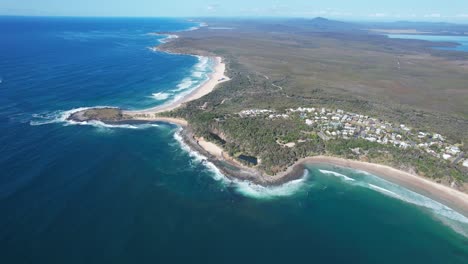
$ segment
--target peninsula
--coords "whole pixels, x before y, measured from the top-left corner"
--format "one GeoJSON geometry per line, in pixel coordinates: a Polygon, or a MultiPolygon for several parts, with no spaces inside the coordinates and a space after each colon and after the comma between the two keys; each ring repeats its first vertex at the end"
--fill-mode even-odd
{"type": "Polygon", "coordinates": [[[335,29],[315,30],[305,33],[305,29],[296,23],[284,23],[293,31],[280,28],[275,33],[268,30],[271,25],[261,24],[261,29],[250,27],[241,21],[235,25],[214,21],[215,28],[231,28],[227,30],[203,28],[196,31],[184,32],[157,48],[168,52],[210,56],[214,63],[213,72],[207,82],[182,98],[166,105],[135,111],[130,111],[113,108],[89,109],[72,114],[69,119],[76,121],[100,120],[104,122],[155,121],[174,123],[183,127],[182,134],[185,143],[208,158],[227,176],[266,185],[277,185],[302,176],[305,164],[324,163],[364,170],[428,196],[453,208],[468,216],[468,169],[464,166],[467,136],[454,131],[467,131],[465,100],[459,97],[448,106],[432,106],[426,99],[427,91],[437,93],[437,83],[429,83],[421,91],[411,84],[421,81],[410,79],[408,74],[434,74],[433,63],[438,62],[447,71],[436,71],[437,78],[451,78],[452,89],[467,89],[457,83],[466,80],[466,68],[456,65],[465,54],[454,60],[451,52],[444,53],[432,51],[425,42],[406,42],[386,38],[371,31],[364,33],[351,27],[344,32],[335,29]],[[351,44],[346,48],[335,46],[344,38],[351,44]],[[237,44],[231,44],[232,28],[236,28],[237,44]],[[401,94],[406,88],[412,96],[402,99],[401,94]],[[352,67],[360,66],[351,74],[344,66],[352,67]],[[399,64],[388,65],[388,60],[396,60],[399,64]],[[329,58],[321,57],[325,51],[329,58]],[[270,41],[273,33],[276,39],[270,41]],[[301,67],[309,70],[306,74],[301,67]],[[318,57],[310,58],[311,53],[318,57]],[[250,48],[260,46],[264,49],[250,48]],[[384,78],[383,71],[388,71],[384,78]]]}

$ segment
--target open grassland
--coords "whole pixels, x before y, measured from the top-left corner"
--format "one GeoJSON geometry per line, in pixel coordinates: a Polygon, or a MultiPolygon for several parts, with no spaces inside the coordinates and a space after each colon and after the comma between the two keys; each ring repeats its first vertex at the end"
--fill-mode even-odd
{"type": "MultiPolygon", "coordinates": [[[[228,71],[231,81],[223,84],[206,96],[190,103],[184,108],[170,114],[188,119],[193,126],[196,133],[214,141],[221,139],[223,145],[232,155],[241,154],[255,156],[261,159],[260,169],[272,174],[278,173],[302,157],[313,155],[327,154],[388,164],[449,183],[455,181],[463,185],[468,179],[466,170],[459,165],[434,159],[419,151],[404,151],[391,147],[352,140],[325,142],[315,135],[303,139],[301,126],[295,121],[244,120],[238,117],[237,112],[247,109],[273,109],[279,111],[290,108],[303,107],[327,107],[372,116],[396,123],[406,124],[414,128],[444,135],[466,152],[468,136],[468,71],[466,65],[468,53],[433,50],[431,43],[423,41],[390,39],[386,37],[340,24],[329,30],[325,27],[311,29],[288,22],[211,21],[210,26],[225,29],[212,29],[208,27],[195,31],[182,33],[180,38],[164,45],[162,49],[184,53],[222,56],[227,62],[228,71]],[[283,137],[302,138],[293,148],[282,146],[276,142],[283,137]],[[355,155],[351,150],[350,145],[363,149],[366,155],[355,155]]],[[[447,43],[441,45],[454,45],[447,43]]]]}

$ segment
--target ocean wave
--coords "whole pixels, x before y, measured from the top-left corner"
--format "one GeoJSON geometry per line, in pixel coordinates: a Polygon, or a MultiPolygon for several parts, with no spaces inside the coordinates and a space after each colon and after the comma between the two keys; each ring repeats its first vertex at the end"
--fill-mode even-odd
{"type": "Polygon", "coordinates": [[[153,98],[157,100],[163,100],[167,99],[170,95],[169,93],[157,92],[159,93],[154,93],[152,94],[152,98],[153,98]]]}
{"type": "Polygon", "coordinates": [[[201,163],[211,172],[213,179],[219,182],[226,187],[232,187],[238,193],[248,197],[259,199],[271,199],[279,197],[291,196],[297,193],[306,186],[308,175],[308,171],[304,169],[304,175],[300,179],[294,180],[278,186],[269,186],[267,187],[250,182],[236,179],[231,179],[227,177],[211,162],[204,156],[198,152],[190,148],[183,140],[181,135],[180,135],[182,128],[179,128],[174,134],[174,139],[178,142],[180,147],[194,159],[194,161],[201,163]]]}
{"type": "Polygon", "coordinates": [[[114,108],[109,106],[97,106],[95,107],[82,107],[64,111],[57,111],[32,115],[33,119],[29,122],[31,126],[36,126],[52,124],[57,123],[61,123],[65,126],[78,125],[88,126],[92,126],[98,128],[112,128],[135,129],[145,129],[159,126],[156,124],[108,124],[98,120],[78,122],[79,121],[67,120],[71,115],[77,112],[95,108],[114,108]]]}
{"type": "Polygon", "coordinates": [[[189,78],[184,78],[177,86],[177,88],[171,91],[182,91],[193,87],[193,85],[195,82],[193,79],[189,78]]]}
{"type": "Polygon", "coordinates": [[[377,176],[364,171],[356,170],[354,171],[362,175],[360,178],[352,179],[340,173],[326,170],[318,170],[322,173],[343,178],[346,183],[350,185],[370,189],[392,198],[397,199],[402,201],[425,209],[433,215],[439,220],[450,227],[457,232],[468,237],[468,218],[449,207],[430,198],[412,191],[404,187],[385,180],[377,176]]]}
{"type": "Polygon", "coordinates": [[[164,44],[169,42],[175,39],[179,38],[179,36],[171,34],[167,34],[169,35],[163,35],[166,36],[158,41],[163,44],[164,44]]]}
{"type": "Polygon", "coordinates": [[[177,101],[186,96],[209,80],[208,74],[213,71],[211,62],[210,58],[201,56],[195,56],[198,58],[198,62],[192,68],[189,77],[186,77],[179,82],[174,89],[156,93],[152,94],[153,98],[159,101],[167,100],[167,104],[177,101]]]}
{"type": "Polygon", "coordinates": [[[70,121],[66,120],[73,114],[77,112],[82,111],[93,108],[107,108],[110,106],[98,106],[94,107],[82,107],[71,109],[72,110],[60,111],[49,112],[38,114],[33,114],[32,117],[33,118],[30,122],[30,125],[35,126],[50,124],[57,123],[65,123],[70,121]]]}
{"type": "MultiPolygon", "coordinates": [[[[178,83],[174,89],[162,92],[152,94],[152,97],[159,101],[170,99],[167,103],[171,103],[176,101],[185,96],[202,85],[209,80],[208,74],[213,71],[212,66],[211,59],[208,57],[193,55],[199,60],[192,68],[189,77],[184,78],[180,83],[178,83]]],[[[161,43],[166,43],[174,39],[178,39],[178,35],[172,34],[148,33],[147,35],[154,36],[166,36],[158,41],[161,43]]],[[[200,25],[196,27],[188,29],[182,31],[188,31],[197,29],[200,27],[208,26],[201,22],[200,25]]],[[[154,52],[158,52],[158,47],[150,47],[148,48],[154,52]]]]}
{"type": "Polygon", "coordinates": [[[208,57],[198,56],[197,57],[199,61],[195,66],[195,70],[196,69],[199,71],[206,71],[208,66],[209,66],[210,59],[208,57]]]}
{"type": "Polygon", "coordinates": [[[200,71],[196,71],[192,73],[192,76],[196,78],[200,78],[204,76],[202,75],[206,72],[200,71]]]}
{"type": "Polygon", "coordinates": [[[308,175],[308,171],[304,169],[304,175],[299,179],[293,180],[278,186],[270,186],[266,187],[261,185],[254,184],[250,182],[246,181],[233,180],[237,191],[242,194],[249,197],[253,198],[262,199],[270,199],[278,197],[282,197],[291,196],[296,194],[306,186],[308,175]]]}
{"type": "Polygon", "coordinates": [[[333,171],[323,170],[320,169],[319,171],[324,174],[336,176],[341,178],[347,181],[355,181],[354,179],[347,176],[333,171]]]}
{"type": "Polygon", "coordinates": [[[185,78],[178,84],[176,89],[172,90],[172,92],[189,91],[190,92],[204,84],[209,79],[208,74],[213,71],[211,62],[210,58],[201,56],[196,56],[198,59],[198,63],[193,66],[190,77],[185,78]]]}
{"type": "Polygon", "coordinates": [[[468,218],[451,208],[428,197],[410,190],[404,187],[385,180],[377,176],[364,171],[355,171],[364,176],[360,180],[353,183],[349,181],[349,184],[357,185],[361,187],[368,188],[381,193],[385,195],[419,207],[424,208],[442,222],[457,232],[467,237],[468,237],[468,218]]]}
{"type": "Polygon", "coordinates": [[[369,187],[372,189],[384,194],[384,195],[388,195],[397,198],[401,199],[403,198],[399,195],[393,192],[381,187],[377,186],[373,184],[369,184],[369,187]]]}

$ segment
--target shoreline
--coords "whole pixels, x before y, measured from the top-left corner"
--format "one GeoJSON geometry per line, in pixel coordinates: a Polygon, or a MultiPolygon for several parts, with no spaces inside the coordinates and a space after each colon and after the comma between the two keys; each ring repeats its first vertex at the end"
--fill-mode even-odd
{"type": "Polygon", "coordinates": [[[312,157],[307,157],[300,160],[294,165],[301,164],[305,165],[324,164],[333,165],[341,167],[364,171],[378,177],[403,187],[441,203],[468,217],[468,194],[449,187],[418,175],[413,174],[388,166],[376,163],[372,163],[327,156],[316,156],[312,157]]]}
{"type": "Polygon", "coordinates": [[[152,120],[157,121],[156,119],[161,118],[156,116],[157,114],[174,110],[180,107],[189,102],[200,98],[208,94],[213,91],[218,84],[226,82],[231,79],[225,75],[226,67],[225,63],[221,57],[208,57],[214,61],[213,72],[209,74],[209,76],[207,80],[203,82],[200,86],[195,88],[186,95],[181,98],[163,105],[141,110],[126,110],[122,111],[123,114],[131,117],[138,120],[152,120]]]}
{"type": "Polygon", "coordinates": [[[363,171],[398,185],[422,195],[441,203],[468,217],[468,194],[462,192],[418,175],[416,175],[381,164],[365,162],[329,156],[316,156],[303,158],[297,161],[285,171],[274,176],[267,175],[254,168],[246,167],[225,154],[223,149],[217,145],[202,138],[195,137],[188,127],[184,127],[181,131],[182,137],[184,141],[189,147],[203,155],[211,162],[228,178],[233,178],[247,181],[264,186],[276,186],[281,185],[290,181],[302,178],[307,165],[329,165],[363,171]],[[235,171],[229,166],[237,167],[235,171]]]}
{"type": "Polygon", "coordinates": [[[174,110],[189,102],[200,98],[212,92],[218,84],[231,80],[225,75],[226,65],[221,57],[209,57],[214,60],[213,71],[207,80],[181,98],[167,104],[141,110],[122,110],[123,120],[130,120],[171,123],[182,127],[180,134],[184,143],[207,158],[211,162],[227,177],[250,182],[264,186],[277,186],[303,177],[307,165],[319,164],[339,166],[367,172],[430,198],[452,208],[468,218],[468,194],[462,192],[432,181],[426,178],[408,173],[388,166],[328,156],[322,156],[308,157],[298,160],[285,171],[273,176],[268,175],[256,168],[247,167],[225,153],[222,148],[213,143],[194,135],[187,120],[180,118],[164,117],[159,114],[174,110]]]}

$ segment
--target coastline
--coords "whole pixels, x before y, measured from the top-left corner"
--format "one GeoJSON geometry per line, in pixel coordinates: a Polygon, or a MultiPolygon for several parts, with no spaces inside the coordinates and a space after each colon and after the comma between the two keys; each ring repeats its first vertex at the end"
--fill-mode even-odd
{"type": "Polygon", "coordinates": [[[214,63],[213,68],[213,72],[209,75],[208,79],[204,82],[198,87],[194,89],[189,93],[181,98],[172,102],[163,105],[141,110],[123,111],[123,114],[129,116],[133,119],[139,120],[158,121],[159,117],[155,116],[157,114],[174,110],[189,102],[200,98],[208,94],[213,91],[218,84],[226,82],[231,79],[225,75],[226,67],[225,63],[221,57],[210,57],[214,63]]]}
{"type": "Polygon", "coordinates": [[[249,181],[264,186],[277,186],[303,177],[307,165],[331,165],[363,171],[393,183],[430,198],[447,206],[468,217],[468,194],[462,192],[441,184],[434,182],[429,179],[400,170],[384,165],[352,160],[329,156],[321,156],[307,157],[299,160],[285,171],[274,176],[264,174],[256,169],[244,166],[225,153],[222,148],[213,143],[200,138],[195,137],[189,128],[184,128],[181,132],[184,142],[196,151],[209,159],[218,169],[224,173],[226,177],[249,181]]]}
{"type": "Polygon", "coordinates": [[[467,217],[468,217],[468,194],[465,193],[435,182],[429,179],[387,166],[375,163],[371,163],[346,159],[328,156],[317,156],[313,157],[309,157],[299,160],[296,164],[312,165],[317,164],[327,164],[364,171],[408,189],[428,197],[452,208],[467,217]]]}
{"type": "Polygon", "coordinates": [[[303,177],[306,164],[329,164],[368,172],[389,181],[431,198],[448,206],[468,217],[468,194],[462,192],[432,181],[426,178],[408,173],[388,166],[373,163],[369,163],[327,156],[319,156],[303,158],[297,161],[285,171],[273,176],[264,173],[256,168],[247,167],[228,155],[222,148],[213,143],[197,137],[193,133],[187,120],[180,118],[163,117],[161,113],[174,110],[189,102],[200,98],[212,92],[218,84],[231,80],[225,75],[226,67],[225,63],[221,57],[209,57],[214,60],[213,71],[205,82],[181,98],[167,104],[147,109],[130,111],[122,110],[123,120],[132,120],[154,122],[163,122],[175,124],[183,128],[180,133],[184,142],[192,149],[203,155],[211,162],[228,178],[233,178],[247,181],[264,186],[277,186],[303,177]]]}

